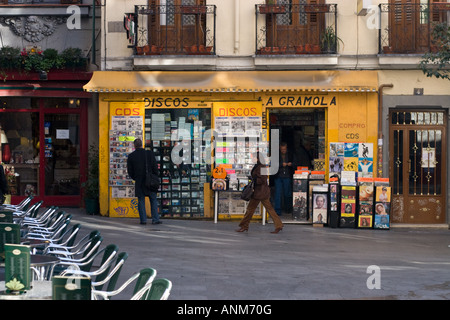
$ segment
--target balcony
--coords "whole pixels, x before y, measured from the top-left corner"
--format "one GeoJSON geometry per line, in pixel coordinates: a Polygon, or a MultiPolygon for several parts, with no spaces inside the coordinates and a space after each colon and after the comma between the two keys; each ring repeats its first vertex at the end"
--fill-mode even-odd
{"type": "Polygon", "coordinates": [[[256,56],[275,55],[330,55],[337,54],[340,40],[336,35],[337,17],[337,4],[280,4],[274,5],[264,4],[256,5],[256,56]]]}
{"type": "Polygon", "coordinates": [[[431,36],[434,25],[438,23],[448,23],[450,16],[450,3],[442,2],[435,2],[428,4],[380,4],[379,53],[381,55],[396,55],[399,62],[400,57],[413,59],[417,60],[417,56],[435,50],[435,43],[431,36]]]}
{"type": "Polygon", "coordinates": [[[135,56],[159,56],[163,55],[167,56],[171,55],[214,56],[216,51],[216,5],[206,5],[202,6],[194,5],[152,5],[150,6],[135,6],[135,14],[126,14],[134,24],[130,24],[129,39],[135,56]]]}

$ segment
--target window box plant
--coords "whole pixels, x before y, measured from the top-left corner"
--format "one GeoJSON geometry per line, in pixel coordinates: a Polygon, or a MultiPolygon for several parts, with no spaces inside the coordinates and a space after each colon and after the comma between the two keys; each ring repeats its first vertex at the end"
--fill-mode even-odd
{"type": "Polygon", "coordinates": [[[321,36],[321,44],[320,44],[322,52],[327,53],[337,53],[339,42],[343,43],[341,39],[337,36],[334,29],[330,26],[328,26],[325,30],[321,36]]]}

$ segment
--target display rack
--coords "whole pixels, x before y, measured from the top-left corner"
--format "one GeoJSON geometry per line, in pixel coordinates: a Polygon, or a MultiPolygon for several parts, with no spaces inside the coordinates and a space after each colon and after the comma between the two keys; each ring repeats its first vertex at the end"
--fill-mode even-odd
{"type": "Polygon", "coordinates": [[[330,177],[329,186],[329,210],[328,223],[330,227],[335,228],[339,227],[340,207],[340,186],[339,177],[335,176],[330,177]]]}
{"type": "Polygon", "coordinates": [[[128,156],[134,149],[133,141],[138,137],[143,137],[143,118],[140,116],[113,116],[111,123],[111,129],[109,133],[109,151],[110,155],[109,168],[109,185],[111,189],[111,194],[112,198],[120,199],[121,198],[134,198],[135,194],[134,181],[128,176],[127,169],[127,160],[128,156]]]}
{"type": "Polygon", "coordinates": [[[295,221],[302,222],[308,222],[309,217],[308,210],[308,182],[309,170],[299,170],[294,173],[293,178],[293,217],[295,221]]]}
{"type": "Polygon", "coordinates": [[[374,183],[372,178],[358,178],[358,195],[359,193],[358,202],[358,219],[357,228],[373,228],[374,214],[373,216],[374,198],[374,183]]]}
{"type": "Polygon", "coordinates": [[[207,125],[201,118],[197,109],[191,109],[180,114],[179,110],[146,112],[145,123],[145,137],[147,144],[152,141],[151,146],[157,161],[161,179],[161,187],[157,195],[161,215],[165,217],[200,217],[204,215],[204,185],[210,181],[210,166],[205,159],[209,159],[210,142],[202,138],[207,125]],[[180,159],[173,159],[174,155],[180,159]]]}
{"type": "Polygon", "coordinates": [[[383,229],[387,230],[390,229],[390,223],[391,201],[391,188],[389,185],[389,179],[385,178],[375,179],[375,202],[374,213],[375,217],[374,222],[374,229],[383,229]]]}

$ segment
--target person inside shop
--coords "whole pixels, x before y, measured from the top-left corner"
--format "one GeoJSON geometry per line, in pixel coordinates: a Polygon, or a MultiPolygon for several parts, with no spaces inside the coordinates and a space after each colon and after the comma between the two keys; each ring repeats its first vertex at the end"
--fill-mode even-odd
{"type": "Polygon", "coordinates": [[[145,150],[141,139],[137,137],[134,141],[135,150],[129,154],[127,161],[127,168],[128,174],[135,182],[135,195],[138,199],[138,211],[140,219],[140,224],[146,224],[147,220],[147,217],[145,205],[145,197],[148,196],[150,200],[152,224],[159,224],[161,223],[158,211],[157,192],[159,190],[149,190],[145,187],[146,165],[146,160],[147,162],[148,170],[154,174],[159,175],[159,172],[155,156],[152,150],[145,150]]]}
{"type": "Polygon", "coordinates": [[[254,191],[250,200],[247,207],[245,214],[239,225],[240,228],[235,231],[239,232],[243,232],[248,231],[250,221],[256,209],[260,202],[261,202],[264,207],[271,217],[273,221],[275,228],[271,233],[276,234],[280,232],[283,228],[283,224],[281,220],[275,211],[270,201],[270,189],[267,181],[268,177],[262,169],[267,166],[265,157],[262,154],[258,153],[256,155],[256,163],[252,169],[251,173],[251,177],[254,184],[254,191]]]}
{"type": "Polygon", "coordinates": [[[309,168],[310,170],[313,166],[313,157],[311,153],[311,143],[307,141],[305,141],[301,144],[295,147],[295,152],[296,166],[305,167],[309,168]]]}
{"type": "Polygon", "coordinates": [[[5,172],[3,167],[0,163],[0,205],[2,205],[4,203],[5,199],[5,195],[8,194],[8,184],[6,178],[5,172]]]}
{"type": "Polygon", "coordinates": [[[288,147],[286,142],[281,142],[279,149],[279,168],[274,178],[275,191],[274,198],[274,205],[276,213],[280,216],[282,215],[282,201],[284,201],[284,206],[289,211],[291,207],[292,185],[292,178],[295,170],[294,165],[293,153],[289,152],[288,147]]]}

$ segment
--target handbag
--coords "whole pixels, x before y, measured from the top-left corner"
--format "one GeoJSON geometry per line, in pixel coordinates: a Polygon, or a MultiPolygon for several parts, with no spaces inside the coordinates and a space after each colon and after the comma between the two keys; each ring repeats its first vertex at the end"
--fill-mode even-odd
{"type": "Polygon", "coordinates": [[[241,199],[247,201],[249,201],[251,198],[253,194],[254,190],[253,181],[250,182],[250,183],[245,186],[241,194],[241,199]]]}
{"type": "Polygon", "coordinates": [[[150,173],[148,169],[147,156],[147,152],[145,152],[145,160],[146,170],[145,183],[145,187],[150,191],[156,191],[158,190],[160,185],[160,181],[159,177],[155,174],[151,172],[150,173]]]}

